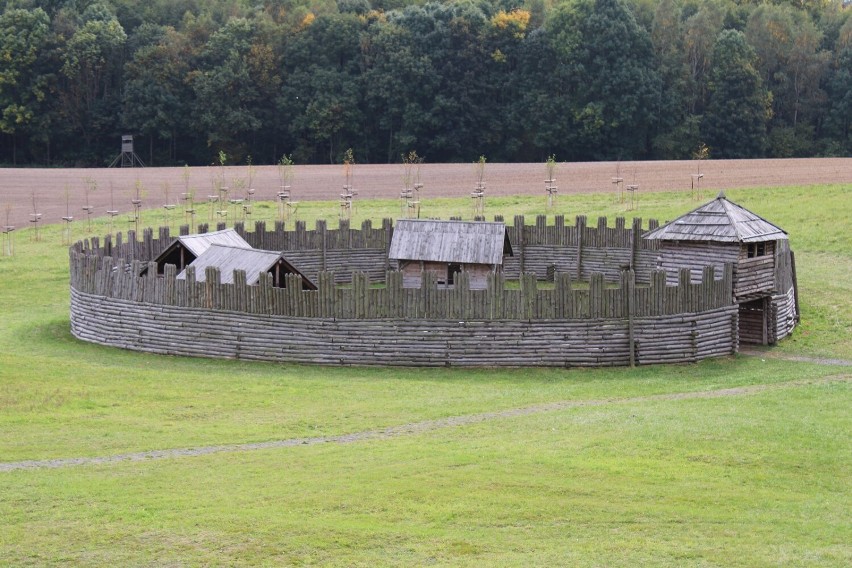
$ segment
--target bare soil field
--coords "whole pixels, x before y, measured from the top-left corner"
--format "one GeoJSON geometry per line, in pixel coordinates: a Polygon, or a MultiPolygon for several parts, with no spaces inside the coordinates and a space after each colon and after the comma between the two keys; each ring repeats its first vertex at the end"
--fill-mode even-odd
{"type": "MultiPolygon", "coordinates": [[[[187,185],[184,168],[16,169],[0,169],[0,225],[6,222],[6,206],[11,205],[9,223],[20,228],[27,226],[34,198],[45,223],[59,222],[66,213],[66,189],[69,196],[71,215],[81,219],[87,180],[93,180],[98,188],[89,197],[95,216],[104,215],[111,205],[111,189],[116,210],[126,214],[131,208],[130,203],[137,181],[144,188],[143,207],[151,208],[164,206],[164,187],[168,184],[171,203],[177,203],[187,185]]],[[[836,183],[852,183],[852,157],[811,159],[712,160],[701,163],[702,187],[708,190],[836,183]]],[[[559,164],[556,176],[560,194],[612,191],[612,180],[617,171],[627,184],[639,184],[641,192],[688,190],[697,165],[694,161],[648,161],[644,162],[592,162],[559,164]]],[[[540,163],[489,163],[486,168],[486,195],[544,194],[545,166],[540,163]]],[[[344,182],[342,165],[295,165],[291,192],[293,201],[337,200],[344,182]]],[[[422,164],[423,198],[466,196],[473,189],[476,179],[473,164],[422,164]]],[[[353,182],[360,198],[397,198],[402,187],[402,165],[371,165],[355,165],[353,182]]],[[[199,201],[206,201],[208,194],[214,193],[214,180],[221,170],[217,167],[189,167],[188,185],[199,201]]],[[[281,184],[276,166],[257,166],[253,183],[256,200],[273,200],[281,184]]],[[[232,186],[235,179],[247,180],[247,166],[224,167],[225,181],[232,186]]]]}

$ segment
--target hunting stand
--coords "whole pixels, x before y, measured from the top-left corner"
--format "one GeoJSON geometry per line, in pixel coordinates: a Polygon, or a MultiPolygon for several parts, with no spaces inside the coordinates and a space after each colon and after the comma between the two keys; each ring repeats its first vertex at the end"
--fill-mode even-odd
{"type": "Polygon", "coordinates": [[[144,164],[134,150],[133,135],[123,135],[121,142],[121,152],[109,165],[110,168],[120,164],[120,167],[145,167],[144,164]]]}

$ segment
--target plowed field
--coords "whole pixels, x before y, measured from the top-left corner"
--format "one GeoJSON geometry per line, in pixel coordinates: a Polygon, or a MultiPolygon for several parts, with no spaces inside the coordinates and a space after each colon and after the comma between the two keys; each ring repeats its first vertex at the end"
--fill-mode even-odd
{"type": "MultiPolygon", "coordinates": [[[[164,205],[164,184],[169,184],[170,202],[177,202],[185,187],[184,168],[116,168],[112,169],[0,169],[0,224],[6,224],[5,205],[11,204],[10,223],[19,227],[25,226],[33,209],[33,197],[45,223],[59,222],[66,213],[66,187],[68,191],[71,215],[79,219],[83,214],[85,179],[95,180],[97,188],[89,197],[97,215],[103,215],[113,202],[116,209],[125,214],[130,208],[130,201],[137,179],[144,188],[144,205],[147,209],[164,205]]],[[[827,158],[823,159],[713,160],[701,163],[702,183],[706,190],[834,183],[852,183],[852,158],[827,158]]],[[[639,184],[641,192],[688,190],[697,164],[691,161],[653,161],[649,162],[599,162],[558,164],[557,183],[561,194],[612,191],[612,179],[617,171],[627,184],[639,184]]],[[[542,163],[489,163],[486,168],[486,195],[544,194],[545,169],[542,163]]],[[[338,200],[344,180],[342,165],[296,166],[291,198],[298,201],[338,200]]],[[[472,164],[423,164],[420,175],[424,184],[423,197],[462,197],[469,194],[476,180],[472,164]]],[[[354,170],[354,185],[361,198],[394,198],[399,196],[403,172],[401,165],[357,165],[354,170]]],[[[277,168],[273,166],[258,166],[253,183],[258,200],[273,200],[280,184],[277,168]]],[[[197,201],[204,201],[213,190],[213,180],[220,170],[212,167],[196,167],[189,170],[189,187],[194,190],[197,201]]],[[[248,177],[246,166],[225,167],[225,177],[228,182],[248,177]]]]}

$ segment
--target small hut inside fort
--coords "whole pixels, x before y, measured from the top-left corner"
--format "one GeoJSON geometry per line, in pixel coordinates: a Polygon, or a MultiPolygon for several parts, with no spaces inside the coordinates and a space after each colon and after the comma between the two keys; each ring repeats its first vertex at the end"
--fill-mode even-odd
{"type": "MultiPolygon", "coordinates": [[[[220,283],[225,284],[234,283],[234,270],[243,270],[246,275],[246,284],[253,285],[258,283],[261,273],[269,273],[272,278],[272,286],[284,288],[287,282],[286,275],[298,275],[301,279],[302,290],[317,290],[317,285],[283,257],[283,253],[217,244],[212,244],[201,255],[187,266],[195,268],[197,282],[202,282],[206,280],[206,271],[208,267],[216,267],[220,272],[220,283]]],[[[180,279],[186,279],[186,269],[176,276],[180,279]]]]}
{"type": "Polygon", "coordinates": [[[157,266],[158,274],[163,274],[164,267],[168,264],[176,265],[177,271],[181,271],[204,253],[213,245],[222,245],[246,249],[253,248],[233,229],[226,229],[213,232],[179,236],[159,255],[155,259],[157,266]]]}
{"type": "Polygon", "coordinates": [[[434,273],[438,286],[453,287],[455,274],[462,272],[469,274],[470,289],[486,289],[488,275],[502,271],[504,256],[512,256],[512,248],[505,224],[498,222],[474,222],[406,219],[398,221],[394,230],[389,251],[389,259],[398,263],[399,269],[403,274],[403,286],[409,288],[419,288],[423,271],[434,273]]]}
{"type": "Polygon", "coordinates": [[[758,215],[727,199],[722,192],[714,200],[664,225],[645,234],[643,238],[661,241],[657,265],[666,271],[669,283],[677,283],[680,268],[690,268],[693,282],[700,281],[703,266],[713,265],[719,274],[727,263],[733,264],[733,300],[739,304],[740,343],[773,344],[791,331],[798,317],[796,297],[794,260],[786,232],[758,215]]]}

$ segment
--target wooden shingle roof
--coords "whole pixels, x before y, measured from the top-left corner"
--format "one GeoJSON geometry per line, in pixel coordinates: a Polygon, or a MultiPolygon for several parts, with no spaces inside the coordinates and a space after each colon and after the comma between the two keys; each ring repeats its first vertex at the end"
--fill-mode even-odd
{"type": "MultiPolygon", "coordinates": [[[[316,289],[316,285],[299,270],[286,260],[281,252],[269,251],[217,244],[212,244],[189,265],[195,269],[197,282],[202,282],[206,280],[206,267],[213,267],[218,268],[220,272],[220,283],[233,283],[233,271],[238,270],[246,271],[246,284],[253,285],[258,283],[260,273],[271,271],[280,261],[284,272],[302,276],[303,287],[310,289],[316,289]]],[[[186,269],[176,276],[180,279],[186,279],[186,269]]]]}
{"type": "Polygon", "coordinates": [[[197,257],[203,254],[212,245],[217,244],[248,249],[253,248],[233,229],[225,229],[218,231],[180,236],[176,239],[188,250],[197,257]]]}
{"type": "Polygon", "coordinates": [[[717,198],[682,216],[643,235],[647,239],[681,241],[736,242],[745,243],[788,239],[786,232],[761,217],[730,201],[720,192],[717,198]]]}
{"type": "Polygon", "coordinates": [[[502,265],[504,254],[513,255],[505,224],[496,222],[473,222],[405,219],[397,221],[389,251],[389,258],[395,260],[422,261],[473,264],[502,265]]]}

